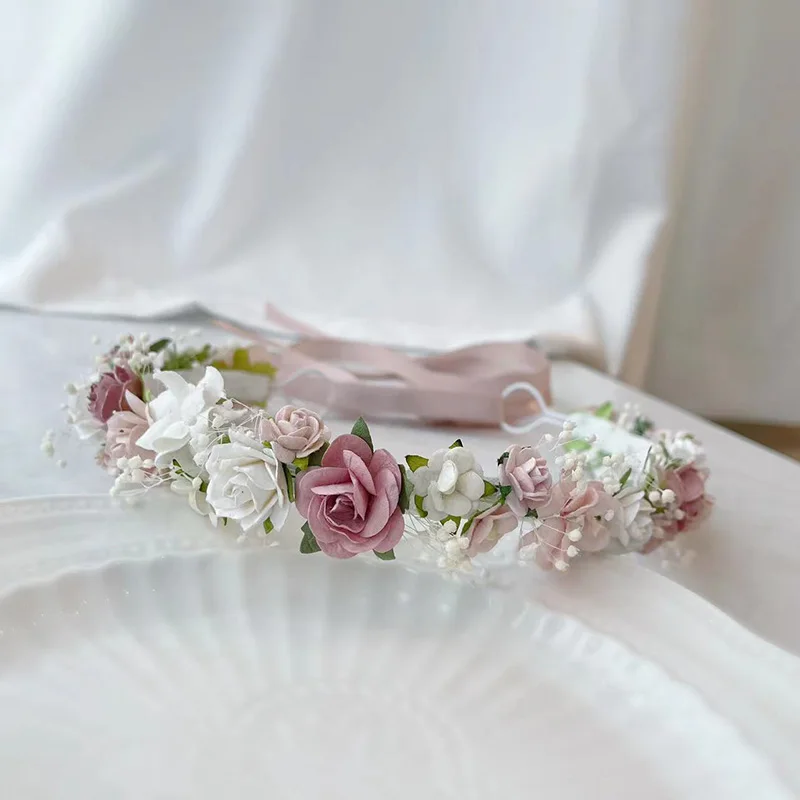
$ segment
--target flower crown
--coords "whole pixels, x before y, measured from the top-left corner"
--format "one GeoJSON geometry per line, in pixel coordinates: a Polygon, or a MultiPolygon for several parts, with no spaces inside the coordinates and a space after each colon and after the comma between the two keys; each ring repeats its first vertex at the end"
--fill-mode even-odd
{"type": "MultiPolygon", "coordinates": [[[[256,404],[248,405],[226,395],[224,373],[239,372],[273,379],[275,370],[269,363],[251,363],[247,348],[187,347],[183,338],[153,341],[145,335],[123,337],[113,349],[97,358],[97,370],[84,385],[68,385],[68,422],[81,437],[98,440],[97,462],[115,477],[110,494],[131,498],[165,483],[215,526],[235,523],[245,537],[253,531],[264,537],[284,526],[292,504],[304,519],[299,551],[346,559],[369,551],[382,560],[392,560],[400,540],[415,541],[419,555],[446,570],[483,571],[486,553],[498,547],[516,561],[532,560],[542,568],[566,571],[573,560],[587,554],[649,553],[693,528],[713,504],[706,492],[707,471],[701,447],[691,434],[656,431],[652,422],[629,408],[618,414],[609,403],[566,419],[557,431],[543,434],[535,445],[511,444],[496,460],[496,476],[489,476],[460,439],[428,455],[407,455],[402,464],[385,449],[376,448],[367,423],[359,417],[350,433],[334,437],[318,413],[286,404],[273,416],[256,404]],[[199,368],[205,373],[193,384],[185,372],[199,368]]],[[[51,456],[54,451],[53,432],[47,432],[42,447],[51,456]]]]}

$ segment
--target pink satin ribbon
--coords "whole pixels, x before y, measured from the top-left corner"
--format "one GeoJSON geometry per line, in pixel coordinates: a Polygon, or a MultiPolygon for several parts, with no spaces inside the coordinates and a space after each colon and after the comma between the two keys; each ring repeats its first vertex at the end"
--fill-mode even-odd
{"type": "Polygon", "coordinates": [[[222,327],[271,347],[262,354],[278,366],[278,378],[284,392],[298,400],[322,405],[343,415],[353,417],[408,419],[427,422],[498,426],[504,421],[512,423],[539,411],[530,393],[513,394],[504,400],[501,393],[512,383],[528,382],[538,389],[546,403],[550,403],[550,363],[541,351],[523,342],[481,344],[438,354],[416,357],[382,346],[327,337],[268,305],[267,318],[304,337],[296,343],[276,350],[270,339],[221,322],[222,327]]]}

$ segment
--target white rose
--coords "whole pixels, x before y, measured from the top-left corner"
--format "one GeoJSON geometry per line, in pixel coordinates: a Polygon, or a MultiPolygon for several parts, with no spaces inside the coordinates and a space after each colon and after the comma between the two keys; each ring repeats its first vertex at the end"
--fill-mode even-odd
{"type": "Polygon", "coordinates": [[[472,452],[462,446],[453,448],[437,450],[431,457],[427,466],[421,467],[411,474],[415,494],[423,498],[423,508],[431,519],[440,520],[448,516],[465,517],[476,511],[485,488],[482,467],[476,461],[472,452]]]}
{"type": "Polygon", "coordinates": [[[255,437],[240,430],[230,429],[230,443],[217,444],[212,447],[205,466],[209,476],[206,499],[218,516],[236,520],[245,532],[269,519],[276,530],[281,528],[285,521],[289,510],[289,505],[285,474],[273,451],[265,447],[255,437]]]}

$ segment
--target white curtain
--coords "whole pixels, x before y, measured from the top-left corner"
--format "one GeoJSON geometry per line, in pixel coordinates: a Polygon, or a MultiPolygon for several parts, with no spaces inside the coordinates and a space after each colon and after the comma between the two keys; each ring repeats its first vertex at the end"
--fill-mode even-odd
{"type": "Polygon", "coordinates": [[[799,415],[791,390],[799,387],[774,339],[783,325],[782,348],[800,343],[790,312],[799,300],[791,224],[800,207],[793,154],[800,113],[790,103],[796,83],[791,28],[800,9],[775,0],[761,13],[749,0],[696,4],[686,0],[416,0],[385,2],[362,0],[70,0],[0,1],[0,303],[39,309],[143,316],[197,306],[249,322],[262,322],[265,302],[338,335],[440,349],[473,341],[537,336],[555,351],[574,354],[698,411],[790,419],[799,415]],[[764,389],[779,374],[778,391],[764,389]]]}

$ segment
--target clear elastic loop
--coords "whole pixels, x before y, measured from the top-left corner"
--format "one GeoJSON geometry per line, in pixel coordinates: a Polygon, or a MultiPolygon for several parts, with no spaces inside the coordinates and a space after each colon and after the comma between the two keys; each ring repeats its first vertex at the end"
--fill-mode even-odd
{"type": "Polygon", "coordinates": [[[303,398],[295,397],[291,391],[290,385],[298,379],[306,377],[315,377],[320,378],[326,387],[326,393],[324,399],[313,401],[318,407],[314,410],[321,416],[326,416],[330,410],[335,393],[335,385],[324,372],[314,367],[306,367],[298,370],[293,373],[287,378],[276,383],[277,390],[283,395],[285,400],[290,404],[294,404],[298,402],[306,403],[310,402],[308,397],[303,398]]]}
{"type": "Polygon", "coordinates": [[[500,424],[501,428],[507,433],[514,435],[525,435],[546,421],[554,422],[560,425],[567,417],[549,407],[540,391],[530,383],[525,381],[520,381],[507,385],[501,394],[505,409],[505,401],[516,392],[523,391],[530,395],[535,401],[539,408],[539,413],[522,424],[515,425],[502,418],[500,424]]]}

